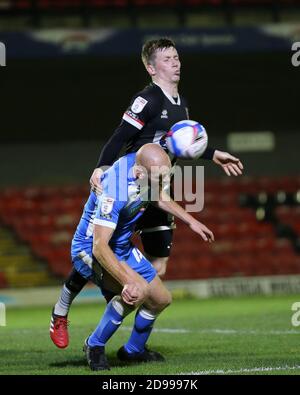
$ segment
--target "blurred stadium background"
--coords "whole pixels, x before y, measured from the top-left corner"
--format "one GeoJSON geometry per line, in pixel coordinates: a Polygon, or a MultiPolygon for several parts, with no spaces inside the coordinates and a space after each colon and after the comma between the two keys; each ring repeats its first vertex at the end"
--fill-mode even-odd
{"type": "MultiPolygon", "coordinates": [[[[299,108],[300,68],[292,65],[292,43],[300,40],[300,0],[294,0],[85,0],[0,0],[0,41],[6,45],[6,66],[0,69],[0,298],[7,306],[52,303],[58,297],[58,290],[71,267],[68,248],[89,190],[89,180],[102,146],[116,127],[131,96],[149,81],[140,59],[140,48],[145,39],[163,35],[172,37],[176,42],[182,61],[182,79],[179,91],[189,99],[191,117],[207,126],[210,144],[240,157],[245,166],[244,175],[238,178],[227,177],[214,164],[202,161],[205,168],[205,211],[195,214],[216,233],[216,241],[212,246],[201,243],[184,224],[178,222],[172,255],[165,279],[171,288],[186,295],[215,296],[253,294],[300,293],[300,237],[299,108]]],[[[77,299],[91,301],[98,297],[91,286],[77,299]]]]}

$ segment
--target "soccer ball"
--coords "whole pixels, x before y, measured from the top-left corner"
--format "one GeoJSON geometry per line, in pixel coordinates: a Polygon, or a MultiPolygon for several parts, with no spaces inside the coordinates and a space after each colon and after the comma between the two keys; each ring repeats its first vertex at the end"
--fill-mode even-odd
{"type": "Polygon", "coordinates": [[[169,131],[166,136],[166,144],[169,151],[174,155],[179,158],[191,159],[195,159],[201,156],[207,148],[208,138],[205,128],[202,125],[195,121],[189,120],[184,120],[174,124],[169,131]]]}

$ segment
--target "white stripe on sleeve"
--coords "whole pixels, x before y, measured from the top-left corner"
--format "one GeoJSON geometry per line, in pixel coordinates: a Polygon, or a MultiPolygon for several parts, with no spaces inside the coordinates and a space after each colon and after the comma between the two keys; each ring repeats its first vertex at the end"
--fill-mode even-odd
{"type": "Polygon", "coordinates": [[[125,112],[122,118],[126,121],[140,130],[142,129],[144,125],[143,122],[137,120],[131,117],[126,113],[125,112]]]}
{"type": "Polygon", "coordinates": [[[95,218],[93,222],[94,224],[103,226],[108,227],[114,229],[115,229],[117,225],[114,223],[109,221],[103,220],[96,218],[95,218]]]}

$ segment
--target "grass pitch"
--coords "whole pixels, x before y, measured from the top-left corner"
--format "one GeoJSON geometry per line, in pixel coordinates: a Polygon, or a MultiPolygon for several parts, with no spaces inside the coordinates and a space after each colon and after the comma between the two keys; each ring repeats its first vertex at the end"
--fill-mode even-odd
{"type": "MultiPolygon", "coordinates": [[[[116,351],[127,340],[133,320],[133,315],[126,318],[122,326],[109,342],[106,348],[108,357],[112,367],[111,371],[105,373],[121,375],[140,374],[177,374],[181,373],[214,374],[300,374],[300,327],[293,327],[291,323],[292,312],[291,307],[294,302],[300,301],[300,295],[291,296],[232,298],[201,300],[176,300],[158,319],[153,332],[148,343],[150,347],[161,352],[168,362],[134,365],[127,366],[116,359],[116,351]]],[[[90,371],[82,351],[83,342],[95,327],[105,307],[104,303],[103,304],[73,305],[69,316],[70,322],[70,344],[67,349],[61,350],[55,347],[50,340],[48,331],[50,318],[51,307],[15,309],[7,309],[7,327],[0,327],[0,374],[64,375],[69,374],[81,375],[102,374],[90,371]]]]}

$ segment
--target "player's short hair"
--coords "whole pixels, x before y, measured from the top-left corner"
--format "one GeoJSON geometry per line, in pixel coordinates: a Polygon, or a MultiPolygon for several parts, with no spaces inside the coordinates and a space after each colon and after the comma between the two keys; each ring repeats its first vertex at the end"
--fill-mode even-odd
{"type": "Polygon", "coordinates": [[[154,63],[155,55],[157,50],[161,50],[167,48],[174,47],[175,49],[175,44],[173,40],[169,38],[165,37],[166,38],[155,39],[146,41],[143,46],[142,49],[141,55],[143,63],[144,63],[145,67],[149,64],[153,64],[154,63]]]}

